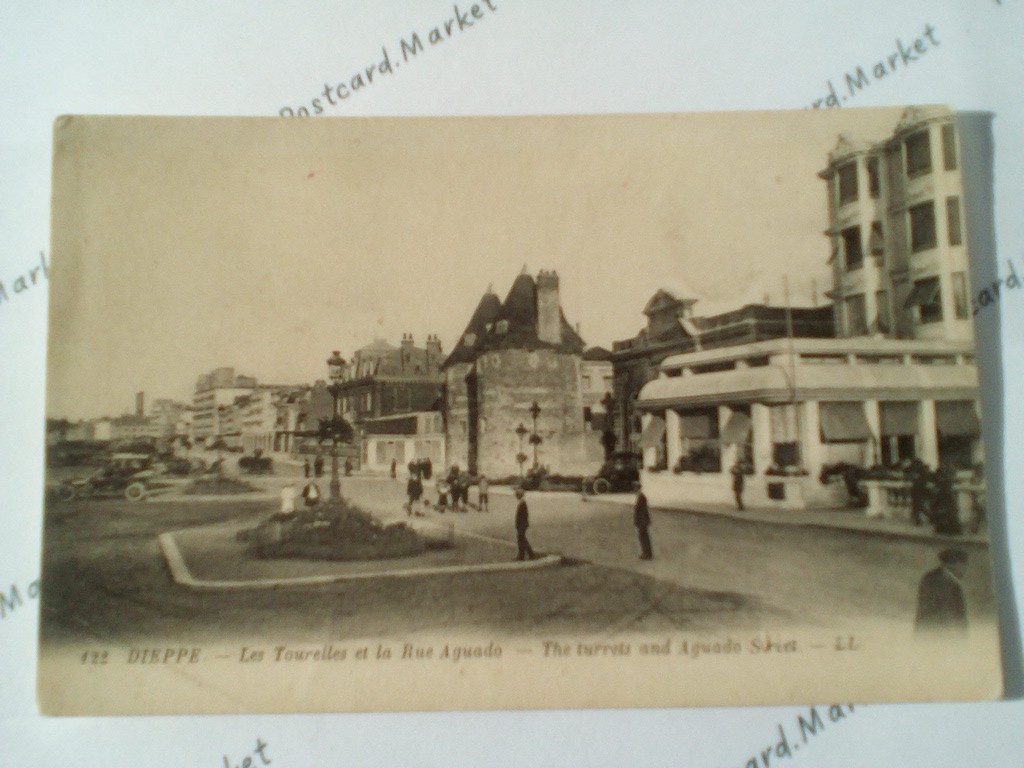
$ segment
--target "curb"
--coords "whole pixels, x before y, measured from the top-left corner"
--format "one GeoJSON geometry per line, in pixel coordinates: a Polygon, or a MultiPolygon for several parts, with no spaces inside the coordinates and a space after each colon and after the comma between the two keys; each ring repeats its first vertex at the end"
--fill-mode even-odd
{"type": "Polygon", "coordinates": [[[471,565],[442,566],[362,573],[288,578],[244,580],[205,580],[195,578],[189,570],[173,537],[174,532],[165,532],[158,535],[160,548],[171,573],[172,580],[180,586],[199,591],[238,591],[256,589],[272,589],[317,586],[363,580],[385,578],[404,578],[421,576],[500,572],[520,570],[532,570],[560,565],[563,561],[562,555],[548,554],[532,561],[491,563],[471,565]]]}

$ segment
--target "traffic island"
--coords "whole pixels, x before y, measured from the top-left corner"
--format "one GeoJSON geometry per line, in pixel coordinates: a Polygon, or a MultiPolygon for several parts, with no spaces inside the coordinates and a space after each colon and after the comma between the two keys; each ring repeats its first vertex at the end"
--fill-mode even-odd
{"type": "Polygon", "coordinates": [[[375,559],[348,560],[300,558],[294,550],[283,557],[256,557],[251,542],[238,538],[239,526],[237,522],[204,526],[159,534],[159,544],[174,583],[190,589],[216,591],[312,587],[357,580],[388,578],[408,578],[471,573],[499,572],[553,567],[562,563],[561,555],[549,554],[527,561],[513,561],[514,543],[476,536],[453,536],[448,526],[421,522],[416,526],[425,543],[416,554],[375,559]]]}

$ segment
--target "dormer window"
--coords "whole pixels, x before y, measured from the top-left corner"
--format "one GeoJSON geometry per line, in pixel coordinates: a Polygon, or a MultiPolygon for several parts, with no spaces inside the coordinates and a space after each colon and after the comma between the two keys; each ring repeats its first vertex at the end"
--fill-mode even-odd
{"type": "Polygon", "coordinates": [[[463,344],[468,347],[473,346],[476,342],[476,334],[472,333],[466,333],[463,338],[463,344]]]}
{"type": "Polygon", "coordinates": [[[509,328],[509,321],[506,319],[502,319],[497,322],[496,327],[496,332],[499,334],[504,334],[508,332],[509,328]]]}

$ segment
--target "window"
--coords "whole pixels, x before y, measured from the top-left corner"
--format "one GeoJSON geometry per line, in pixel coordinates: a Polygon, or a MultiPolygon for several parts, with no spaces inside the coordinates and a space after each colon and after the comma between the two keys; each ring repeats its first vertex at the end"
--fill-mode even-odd
{"type": "Polygon", "coordinates": [[[938,277],[932,277],[915,282],[913,291],[911,295],[911,301],[919,307],[921,323],[941,322],[943,318],[941,295],[941,289],[938,277]]]}
{"type": "Polygon", "coordinates": [[[851,162],[841,167],[837,174],[838,196],[838,204],[843,205],[858,199],[858,183],[856,162],[851,162]]]}
{"type": "Polygon", "coordinates": [[[956,196],[946,197],[946,206],[948,241],[950,245],[958,245],[962,244],[962,239],[960,209],[960,198],[956,196]]]}
{"type": "Polygon", "coordinates": [[[911,240],[911,249],[914,253],[933,248],[937,245],[934,208],[934,203],[930,201],[911,207],[908,212],[910,218],[911,240]]]}
{"type": "Polygon", "coordinates": [[[876,157],[869,157],[866,164],[869,184],[869,193],[871,198],[875,199],[879,197],[880,192],[879,159],[876,157]]]}
{"type": "Polygon", "coordinates": [[[932,169],[929,134],[927,128],[910,136],[905,140],[906,168],[907,176],[912,178],[929,173],[932,169]]]}
{"type": "Polygon", "coordinates": [[[846,229],[841,232],[844,248],[845,264],[848,271],[860,268],[863,262],[863,253],[861,243],[861,236],[859,226],[855,226],[846,229]]]}
{"type": "Polygon", "coordinates": [[[868,331],[866,320],[866,308],[865,297],[863,294],[848,297],[845,301],[846,329],[849,336],[853,336],[866,335],[868,331]]]}
{"type": "Polygon", "coordinates": [[[954,272],[951,276],[954,304],[956,319],[966,319],[968,316],[968,307],[966,277],[964,272],[954,272]]]}
{"type": "Polygon", "coordinates": [[[942,125],[941,133],[944,163],[944,170],[956,170],[958,165],[955,126],[951,124],[942,125]]]}

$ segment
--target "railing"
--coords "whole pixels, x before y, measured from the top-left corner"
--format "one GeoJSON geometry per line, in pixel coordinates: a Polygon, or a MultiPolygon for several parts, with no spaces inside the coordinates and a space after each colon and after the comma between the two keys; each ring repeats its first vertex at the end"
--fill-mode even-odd
{"type": "MultiPolygon", "coordinates": [[[[868,517],[902,520],[909,521],[911,516],[910,482],[903,480],[864,480],[860,483],[865,490],[868,498],[866,513],[868,517]]],[[[985,521],[985,496],[986,490],[984,484],[972,482],[956,482],[954,488],[957,504],[958,518],[968,531],[977,532],[985,521]]]]}

